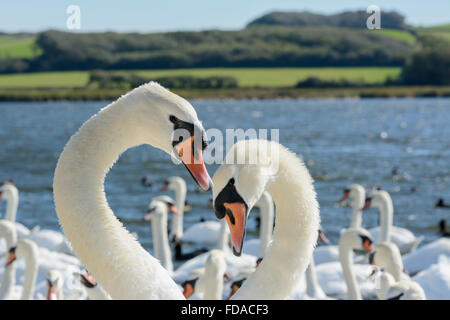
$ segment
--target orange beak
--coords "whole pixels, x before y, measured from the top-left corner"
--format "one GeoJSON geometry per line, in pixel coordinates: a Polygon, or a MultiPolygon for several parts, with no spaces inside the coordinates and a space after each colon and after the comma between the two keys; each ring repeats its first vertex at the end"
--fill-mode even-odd
{"type": "Polygon", "coordinates": [[[195,291],[193,287],[190,283],[186,283],[183,288],[183,294],[186,299],[193,295],[195,291]]]}
{"type": "Polygon", "coordinates": [[[365,203],[362,209],[363,210],[365,210],[371,207],[371,198],[367,198],[365,201],[365,203]]]}
{"type": "Polygon", "coordinates": [[[180,213],[178,209],[177,209],[175,205],[171,204],[169,204],[168,208],[170,209],[168,210],[174,214],[178,214],[180,213]]]}
{"type": "Polygon", "coordinates": [[[169,183],[167,182],[165,182],[162,186],[159,191],[162,192],[160,191],[164,191],[168,189],[169,183]]]}
{"type": "Polygon", "coordinates": [[[346,190],[342,196],[340,200],[340,201],[344,201],[345,200],[349,197],[350,193],[351,192],[346,190]]]}
{"type": "Polygon", "coordinates": [[[16,259],[15,251],[13,250],[11,250],[10,253],[9,257],[6,263],[5,268],[7,267],[15,261],[16,259]]]}
{"type": "Polygon", "coordinates": [[[369,240],[365,240],[363,243],[363,247],[366,251],[371,252],[373,249],[373,245],[371,241],[369,240]]]}
{"type": "Polygon", "coordinates": [[[193,178],[197,183],[204,191],[208,191],[212,184],[211,179],[206,169],[203,158],[201,146],[200,146],[195,150],[194,138],[193,136],[176,145],[175,148],[179,156],[193,178]]]}
{"type": "Polygon", "coordinates": [[[241,256],[243,241],[245,235],[246,215],[247,211],[246,206],[242,203],[236,202],[234,203],[224,203],[227,213],[225,217],[228,224],[231,236],[231,240],[233,249],[233,253],[237,256],[241,256]]]}
{"type": "Polygon", "coordinates": [[[230,300],[233,295],[239,290],[239,287],[237,285],[233,285],[231,288],[229,295],[227,296],[225,300],[230,300]]]}

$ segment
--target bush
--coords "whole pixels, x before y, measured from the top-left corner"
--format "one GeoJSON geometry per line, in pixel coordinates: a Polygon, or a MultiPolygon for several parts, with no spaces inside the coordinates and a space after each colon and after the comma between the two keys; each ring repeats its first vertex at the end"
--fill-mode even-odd
{"type": "Polygon", "coordinates": [[[147,78],[139,75],[127,73],[114,73],[103,71],[94,71],[90,73],[89,86],[97,86],[98,88],[117,89],[128,89],[133,88],[153,80],[159,83],[163,86],[172,89],[202,89],[235,88],[239,87],[236,79],[232,77],[218,77],[220,76],[202,78],[189,76],[171,76],[156,78],[147,78]]]}
{"type": "Polygon", "coordinates": [[[450,48],[429,48],[420,51],[412,55],[412,56],[402,70],[402,78],[405,84],[410,85],[450,85],[450,48]]]}

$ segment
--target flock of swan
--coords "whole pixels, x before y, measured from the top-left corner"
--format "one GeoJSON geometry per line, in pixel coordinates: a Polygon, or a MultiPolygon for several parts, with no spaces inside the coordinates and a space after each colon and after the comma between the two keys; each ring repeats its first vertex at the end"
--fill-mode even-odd
{"type": "Polygon", "coordinates": [[[313,181],[304,163],[293,153],[279,143],[263,140],[238,141],[228,152],[222,164],[211,179],[204,164],[202,152],[206,146],[204,130],[191,103],[152,82],[135,89],[104,108],[86,122],[69,141],[60,156],[55,170],[53,188],[56,211],[63,233],[51,230],[29,229],[16,221],[19,196],[17,188],[10,181],[0,185],[0,195],[6,202],[6,213],[0,223],[0,299],[300,299],[450,299],[450,239],[443,237],[426,245],[409,230],[393,226],[394,207],[389,193],[383,190],[366,191],[361,185],[354,184],[344,191],[339,203],[353,208],[348,228],[341,230],[339,243],[316,246],[319,238],[324,240],[313,181]],[[206,191],[212,188],[215,218],[192,225],[185,230],[183,222],[187,189],[185,180],[180,177],[169,177],[162,188],[174,193],[174,198],[164,195],[151,199],[144,219],[151,224],[153,246],[152,255],[142,247],[134,234],[130,233],[115,216],[107,202],[104,187],[105,176],[121,154],[128,149],[143,144],[149,144],[170,154],[174,151],[199,186],[206,191]],[[249,215],[253,207],[258,207],[261,221],[258,239],[244,240],[249,215]],[[363,211],[371,208],[378,209],[380,226],[369,230],[363,228],[363,211]],[[175,138],[174,131],[180,128],[186,129],[192,137],[175,138]],[[175,269],[173,259],[185,262],[175,269]],[[195,143],[199,135],[202,143],[195,143]],[[250,161],[257,154],[257,162],[250,161]]]}

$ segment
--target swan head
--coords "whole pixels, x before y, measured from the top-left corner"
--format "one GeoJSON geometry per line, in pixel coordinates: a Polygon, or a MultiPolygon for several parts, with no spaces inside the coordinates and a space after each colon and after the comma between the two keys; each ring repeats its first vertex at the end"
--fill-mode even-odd
{"type": "Polygon", "coordinates": [[[186,189],[186,183],[183,178],[182,178],[178,176],[172,176],[165,180],[164,183],[161,188],[160,191],[171,190],[175,191],[180,188],[182,188],[186,189]]]}
{"type": "Polygon", "coordinates": [[[59,293],[59,291],[61,291],[63,287],[63,277],[60,271],[53,269],[48,272],[46,279],[47,283],[47,300],[56,300],[59,293]]]}
{"type": "Polygon", "coordinates": [[[7,259],[6,266],[7,267],[13,263],[16,259],[26,258],[32,258],[37,259],[38,253],[38,248],[36,244],[32,241],[28,239],[23,239],[18,242],[16,247],[11,248],[9,251],[9,258],[7,259]]]}
{"type": "Polygon", "coordinates": [[[216,172],[213,178],[213,204],[215,212],[217,218],[221,219],[225,218],[228,224],[230,230],[233,253],[238,256],[241,255],[243,243],[245,236],[245,228],[249,212],[262,195],[269,183],[274,180],[276,173],[270,149],[275,143],[262,140],[244,140],[238,142],[231,148],[226,157],[224,162],[216,172]],[[250,155],[258,154],[258,161],[254,161],[250,155]],[[259,147],[264,147],[264,153],[262,148],[259,147]]]}
{"type": "Polygon", "coordinates": [[[352,207],[354,208],[358,208],[360,209],[364,207],[366,197],[365,196],[365,188],[358,184],[352,184],[349,188],[345,189],[343,194],[339,202],[342,203],[349,200],[352,207]]]}
{"type": "Polygon", "coordinates": [[[339,247],[344,246],[351,249],[356,252],[372,252],[374,248],[372,239],[370,234],[367,230],[360,228],[348,228],[350,229],[345,229],[341,232],[341,236],[339,242],[339,247]]]}
{"type": "Polygon", "coordinates": [[[365,210],[371,208],[376,208],[381,209],[387,207],[393,207],[392,202],[392,200],[388,192],[383,190],[373,190],[370,197],[366,198],[365,203],[363,209],[365,210]]]}
{"type": "Polygon", "coordinates": [[[139,133],[144,135],[143,139],[154,146],[161,149],[167,153],[172,155],[184,164],[198,185],[204,190],[209,190],[211,184],[211,180],[205,166],[202,153],[207,146],[207,138],[205,130],[198,118],[195,110],[189,102],[181,97],[171,92],[154,82],[150,82],[139,87],[123,98],[124,104],[128,104],[129,101],[133,106],[133,127],[140,128],[139,133]]]}
{"type": "Polygon", "coordinates": [[[4,182],[0,183],[0,199],[3,198],[7,200],[8,200],[15,196],[17,197],[18,193],[18,191],[16,187],[13,182],[9,181],[4,182]]]}
{"type": "Polygon", "coordinates": [[[168,211],[175,214],[179,214],[178,208],[177,210],[174,200],[170,197],[165,195],[162,195],[154,198],[149,205],[149,208],[145,216],[144,215],[144,220],[147,221],[151,220],[154,217],[162,217],[167,214],[168,211]]]}
{"type": "Polygon", "coordinates": [[[426,298],[423,288],[417,283],[412,281],[401,281],[392,285],[387,291],[386,296],[386,300],[425,300],[426,298]]]}

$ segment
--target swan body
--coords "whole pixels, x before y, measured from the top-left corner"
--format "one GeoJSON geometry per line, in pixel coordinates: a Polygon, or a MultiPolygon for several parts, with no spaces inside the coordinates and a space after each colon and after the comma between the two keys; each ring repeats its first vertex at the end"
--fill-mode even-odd
{"type": "Polygon", "coordinates": [[[53,186],[56,211],[63,230],[81,261],[113,299],[183,299],[184,297],[166,269],[139,244],[116,217],[108,205],[104,191],[104,177],[120,155],[128,148],[144,144],[150,144],[170,154],[175,148],[192,175],[204,189],[208,189],[210,181],[202,159],[202,145],[196,144],[197,138],[204,138],[204,130],[193,107],[187,101],[165,89],[153,81],[131,91],[106,107],[87,121],[69,141],[61,154],[56,167],[53,186]],[[192,136],[183,140],[181,136],[172,138],[181,125],[192,129],[192,136]],[[196,148],[197,152],[195,162],[189,150],[196,148]]]}
{"type": "Polygon", "coordinates": [[[436,263],[424,270],[419,272],[413,279],[416,283],[422,287],[427,299],[446,300],[450,299],[450,255],[440,255],[436,263]]]}
{"type": "Polygon", "coordinates": [[[411,274],[415,274],[420,271],[424,270],[428,268],[432,265],[437,263],[440,256],[443,255],[450,257],[450,238],[441,238],[423,246],[403,257],[403,262],[406,270],[411,274]]]}
{"type": "Polygon", "coordinates": [[[377,295],[380,300],[425,300],[426,298],[424,291],[421,286],[417,283],[413,281],[404,281],[404,280],[396,282],[393,276],[388,272],[382,271],[377,280],[377,295]]]}
{"type": "Polygon", "coordinates": [[[247,140],[237,142],[229,151],[224,162],[214,174],[213,201],[217,217],[226,219],[229,225],[234,254],[241,254],[245,228],[245,222],[250,210],[266,189],[271,194],[277,207],[276,225],[273,236],[273,240],[263,260],[254,273],[246,281],[232,299],[286,299],[297,284],[309,264],[316,241],[320,220],[317,200],[311,177],[307,169],[296,155],[277,143],[263,140],[247,140]]]}

